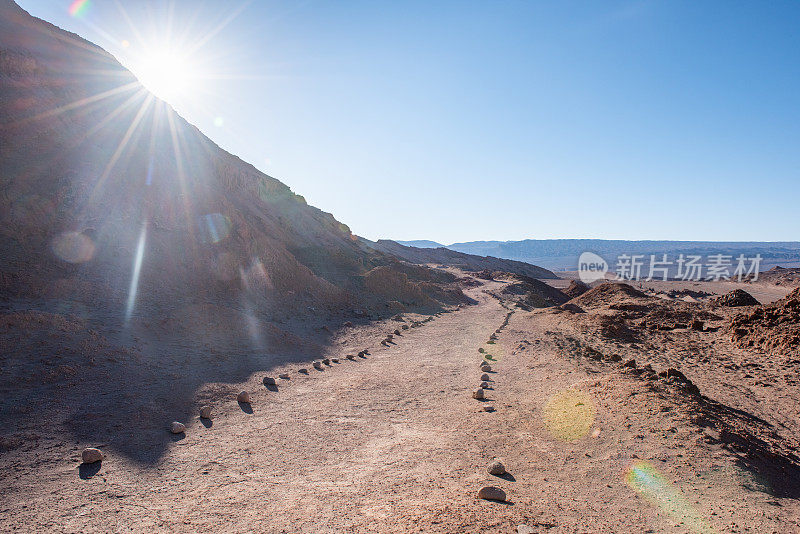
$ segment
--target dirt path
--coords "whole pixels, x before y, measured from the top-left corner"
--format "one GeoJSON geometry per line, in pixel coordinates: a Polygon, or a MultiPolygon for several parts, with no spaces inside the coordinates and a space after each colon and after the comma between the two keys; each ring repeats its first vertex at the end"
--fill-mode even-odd
{"type": "MultiPolygon", "coordinates": [[[[422,327],[402,331],[395,344],[385,348],[378,343],[389,328],[359,330],[332,356],[342,359],[318,372],[309,365],[309,376],[300,375],[296,364],[284,370],[293,378],[279,381],[277,393],[260,384],[262,373],[241,387],[253,392],[251,415],[229,397],[216,402],[214,423],[208,428],[198,420],[190,421],[186,437],[176,442],[156,467],[142,467],[112,453],[90,480],[79,479],[75,462],[57,458],[59,451],[48,451],[39,466],[17,466],[22,472],[4,497],[7,526],[26,530],[32,520],[51,529],[62,523],[65,531],[97,531],[165,529],[180,531],[217,530],[222,523],[234,531],[324,532],[350,530],[409,530],[416,524],[450,530],[454,524],[493,524],[496,505],[475,506],[474,494],[480,484],[485,463],[489,460],[481,445],[485,437],[475,432],[476,422],[496,416],[482,411],[469,394],[479,376],[477,347],[500,325],[507,310],[477,289],[472,294],[482,303],[438,318],[422,327]],[[370,346],[371,355],[349,362],[344,356],[370,346]]],[[[284,369],[269,372],[274,377],[284,369]]]]}
{"type": "Polygon", "coordinates": [[[96,473],[77,469],[80,448],[94,443],[78,443],[73,450],[47,449],[24,462],[10,454],[0,457],[5,486],[0,492],[3,531],[102,532],[515,532],[519,524],[529,525],[529,532],[786,532],[798,529],[796,501],[741,489],[749,480],[725,451],[704,444],[702,430],[688,426],[679,406],[619,371],[573,359],[552,340],[558,318],[538,313],[515,313],[496,345],[485,344],[508,311],[482,290],[500,285],[494,282],[469,292],[480,304],[438,317],[421,327],[404,330],[388,348],[378,344],[384,335],[403,323],[395,322],[354,330],[328,355],[341,361],[300,375],[298,363],[271,371],[270,376],[289,371],[291,380],[278,380],[277,392],[262,386],[262,372],[240,386],[252,392],[252,414],[227,394],[215,400],[213,425],[192,419],[185,437],[176,440],[157,464],[142,466],[108,448],[109,456],[96,473]],[[488,402],[498,410],[489,414],[469,394],[480,378],[478,347],[485,347],[495,360],[488,402]],[[506,489],[510,503],[478,501],[476,491],[488,482],[506,489]],[[504,458],[511,474],[503,480],[486,474],[486,464],[495,456],[504,458]],[[647,475],[651,488],[631,485],[631,476],[647,475]],[[368,346],[370,355],[350,361],[344,358],[368,346]]]}

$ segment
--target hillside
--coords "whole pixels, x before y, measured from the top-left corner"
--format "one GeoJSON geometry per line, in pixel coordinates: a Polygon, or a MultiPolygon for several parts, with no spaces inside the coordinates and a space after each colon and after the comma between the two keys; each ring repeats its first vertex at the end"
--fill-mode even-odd
{"type": "Polygon", "coordinates": [[[437,242],[428,240],[413,240],[409,241],[401,240],[395,240],[395,242],[405,246],[421,248],[442,248],[446,246],[437,242]]]}
{"type": "Polygon", "coordinates": [[[310,206],[285,185],[218,147],[164,103],[151,95],[108,53],[79,37],[34,18],[8,0],[0,2],[0,136],[0,293],[8,296],[53,297],[85,301],[100,300],[131,315],[148,302],[167,309],[203,299],[282,317],[305,313],[309,307],[327,310],[362,309],[382,310],[387,301],[399,301],[405,306],[436,308],[442,304],[411,287],[417,282],[428,282],[431,277],[419,268],[397,284],[375,291],[382,275],[372,269],[393,265],[397,261],[368,247],[331,215],[310,206]]]}
{"type": "Polygon", "coordinates": [[[421,248],[405,246],[391,240],[379,240],[375,243],[369,242],[367,243],[376,249],[398,257],[415,264],[439,264],[451,266],[470,271],[486,270],[507,272],[539,279],[557,279],[557,275],[550,271],[541,267],[524,262],[488,256],[481,256],[454,251],[446,248],[421,248]]]}
{"type": "Polygon", "coordinates": [[[9,0],[0,0],[0,348],[0,451],[15,447],[17,438],[44,426],[64,430],[79,440],[117,432],[119,420],[135,421],[116,448],[139,462],[155,462],[168,445],[163,432],[164,420],[185,417],[198,390],[207,384],[237,382],[254,373],[290,361],[305,361],[318,355],[337,332],[403,312],[437,312],[468,301],[451,273],[410,264],[369,247],[331,215],[309,205],[285,185],[218,147],[164,103],[147,92],[110,54],[77,36],[30,16],[9,0]]]}

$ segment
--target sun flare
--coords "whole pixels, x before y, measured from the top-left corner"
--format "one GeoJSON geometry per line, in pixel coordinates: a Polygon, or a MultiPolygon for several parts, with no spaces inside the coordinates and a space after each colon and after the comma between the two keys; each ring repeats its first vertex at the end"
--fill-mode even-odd
{"type": "Polygon", "coordinates": [[[168,50],[152,50],[147,52],[137,63],[135,70],[138,79],[146,88],[156,96],[172,104],[176,104],[190,95],[198,83],[198,73],[187,56],[176,51],[167,49],[168,50]]]}

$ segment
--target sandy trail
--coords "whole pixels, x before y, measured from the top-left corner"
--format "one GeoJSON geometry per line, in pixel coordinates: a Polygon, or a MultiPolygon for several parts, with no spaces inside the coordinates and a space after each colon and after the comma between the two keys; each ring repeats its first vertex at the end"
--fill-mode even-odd
{"type": "MultiPolygon", "coordinates": [[[[178,532],[216,529],[303,532],[411,528],[421,515],[436,523],[436,514],[460,502],[473,504],[478,475],[487,458],[481,455],[481,437],[474,432],[475,422],[490,415],[468,396],[479,376],[477,347],[499,326],[506,312],[497,301],[476,290],[472,293],[482,304],[441,316],[422,327],[405,330],[390,347],[380,346],[380,339],[400,322],[359,330],[329,356],[343,359],[319,372],[308,365],[309,376],[297,374],[298,364],[286,368],[292,380],[279,380],[277,393],[259,384],[264,374],[255,375],[243,388],[252,391],[252,413],[248,413],[231,398],[218,401],[212,426],[207,427],[198,420],[190,421],[186,438],[177,440],[157,465],[144,467],[112,454],[90,480],[79,479],[75,463],[56,458],[57,450],[35,470],[25,465],[6,498],[5,516],[11,528],[27,529],[33,516],[40,526],[68,531],[169,529],[178,532]],[[371,355],[348,362],[343,356],[371,346],[371,355]]],[[[268,373],[276,377],[283,367],[268,373]]]]}
{"type": "Polygon", "coordinates": [[[702,430],[687,425],[678,405],[616,369],[571,358],[552,341],[560,318],[542,313],[515,313],[495,346],[485,343],[508,313],[501,303],[482,291],[500,286],[496,281],[467,292],[480,303],[436,318],[422,327],[403,330],[393,346],[381,347],[380,339],[402,323],[390,322],[352,330],[328,355],[342,360],[303,376],[297,363],[269,371],[270,377],[289,371],[291,380],[278,380],[278,392],[261,385],[262,372],[240,386],[252,392],[252,412],[228,396],[216,400],[213,425],[191,419],[186,437],[175,441],[156,465],[140,465],[108,448],[110,455],[96,473],[77,469],[80,448],[96,443],[78,443],[73,450],[46,449],[28,464],[10,454],[0,457],[5,486],[1,495],[3,530],[70,532],[515,532],[518,524],[530,525],[532,532],[784,532],[799,528],[796,499],[777,499],[762,491],[741,489],[750,481],[727,452],[704,442],[702,430]],[[565,422],[574,439],[565,439],[542,419],[548,401],[582,391],[577,400],[592,407],[590,416],[565,422]],[[644,461],[662,476],[669,507],[634,490],[624,479],[632,466],[644,461]],[[498,410],[488,414],[469,394],[480,378],[478,347],[488,348],[496,360],[489,400],[498,410]],[[477,489],[488,482],[506,489],[510,502],[504,504],[477,500],[477,489]],[[504,458],[511,474],[503,480],[486,474],[486,464],[495,456],[504,458]],[[351,361],[343,358],[368,346],[371,355],[351,361]]]}

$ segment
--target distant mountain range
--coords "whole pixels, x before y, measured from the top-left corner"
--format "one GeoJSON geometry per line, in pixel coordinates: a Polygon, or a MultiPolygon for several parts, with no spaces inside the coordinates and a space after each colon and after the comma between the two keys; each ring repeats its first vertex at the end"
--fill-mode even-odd
{"type": "MultiPolygon", "coordinates": [[[[579,256],[586,251],[594,252],[602,257],[613,267],[620,255],[642,255],[649,259],[650,254],[660,258],[666,253],[668,260],[674,260],[681,254],[707,256],[721,254],[736,257],[743,253],[748,258],[760,254],[762,258],[761,269],[765,270],[778,265],[786,267],[800,266],[800,242],[725,242],[703,241],[645,241],[582,239],[565,239],[537,240],[530,239],[518,241],[479,241],[458,243],[442,246],[450,250],[481,256],[490,256],[535,264],[551,270],[576,270],[579,256]]],[[[416,241],[397,241],[401,244],[426,248],[436,247],[438,243],[422,240],[416,241]]]]}

